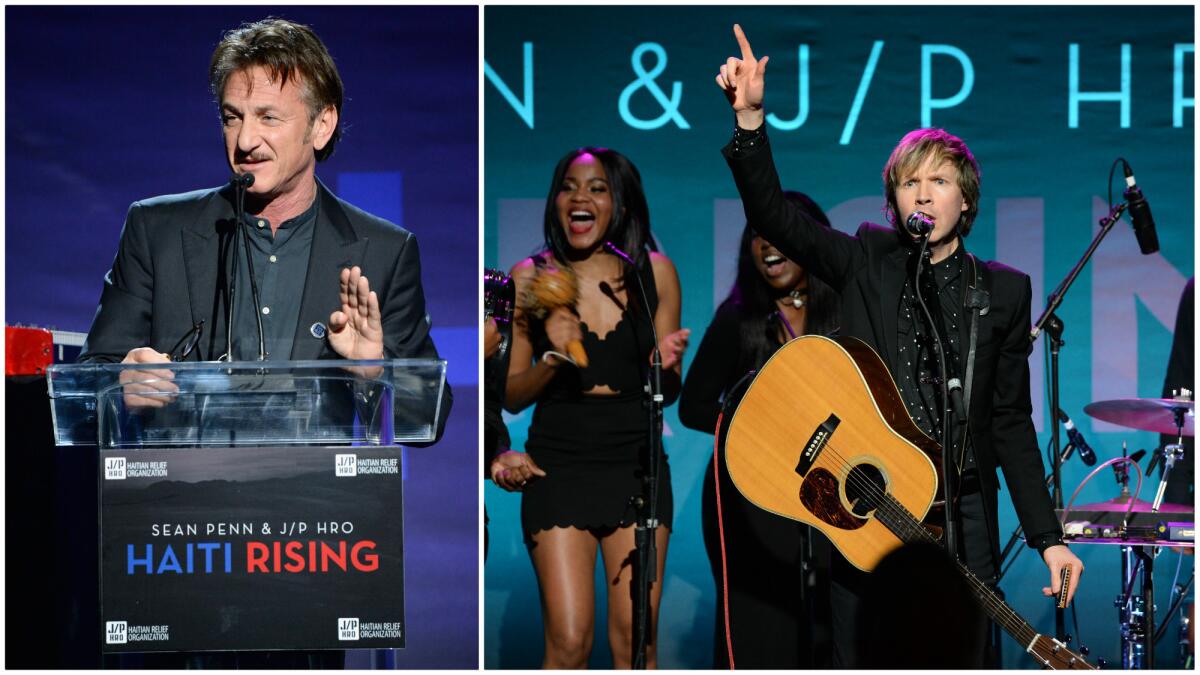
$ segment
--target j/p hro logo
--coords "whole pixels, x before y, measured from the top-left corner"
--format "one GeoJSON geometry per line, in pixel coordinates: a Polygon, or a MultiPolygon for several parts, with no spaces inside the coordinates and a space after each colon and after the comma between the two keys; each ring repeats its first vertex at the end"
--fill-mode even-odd
{"type": "Polygon", "coordinates": [[[356,454],[337,454],[335,457],[335,476],[340,477],[352,477],[357,475],[357,459],[356,454]]]}
{"type": "Polygon", "coordinates": [[[126,479],[126,458],[122,457],[110,457],[105,459],[104,468],[104,475],[106,480],[122,480],[126,479]]]}
{"type": "Polygon", "coordinates": [[[106,644],[127,644],[127,622],[123,621],[110,621],[106,623],[105,638],[106,644]]]}
{"type": "Polygon", "coordinates": [[[359,640],[359,618],[338,618],[338,639],[342,641],[353,640],[359,640]]]}

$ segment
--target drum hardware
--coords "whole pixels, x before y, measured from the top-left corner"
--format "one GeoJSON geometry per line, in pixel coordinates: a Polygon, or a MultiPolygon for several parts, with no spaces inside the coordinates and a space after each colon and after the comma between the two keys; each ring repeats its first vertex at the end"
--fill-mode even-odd
{"type": "Polygon", "coordinates": [[[1194,647],[1192,638],[1193,634],[1193,629],[1192,624],[1194,617],[1194,603],[1190,602],[1184,606],[1184,611],[1181,616],[1179,636],[1181,659],[1184,668],[1189,670],[1193,668],[1194,647]]]}
{"type": "MultiPolygon", "coordinates": [[[[1138,499],[1143,478],[1142,470],[1133,457],[1119,457],[1108,460],[1096,467],[1077,487],[1066,509],[1058,512],[1067,539],[1074,543],[1112,544],[1121,546],[1121,592],[1114,601],[1120,626],[1122,667],[1129,669],[1154,668],[1154,645],[1157,639],[1153,581],[1153,560],[1161,548],[1194,548],[1194,509],[1186,505],[1163,503],[1158,497],[1153,503],[1138,499]],[[1131,493],[1128,486],[1128,471],[1115,470],[1121,489],[1121,496],[1102,502],[1074,506],[1074,500],[1084,486],[1105,467],[1118,464],[1132,465],[1138,473],[1137,487],[1131,493]],[[1066,522],[1073,514],[1077,520],[1066,522]],[[1193,535],[1190,539],[1185,536],[1189,530],[1193,535]],[[1141,589],[1137,588],[1139,575],[1141,589]]],[[[1173,606],[1161,622],[1165,627],[1177,607],[1173,606]]],[[[1180,421],[1175,430],[1182,435],[1184,420],[1172,415],[1180,421]]],[[[1145,423],[1145,420],[1125,420],[1134,423],[1145,423]]],[[[1186,411],[1187,406],[1176,406],[1186,411]]]]}

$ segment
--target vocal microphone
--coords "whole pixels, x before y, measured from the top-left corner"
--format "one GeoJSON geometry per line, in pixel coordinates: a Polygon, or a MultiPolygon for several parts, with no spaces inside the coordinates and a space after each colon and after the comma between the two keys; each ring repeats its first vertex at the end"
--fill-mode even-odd
{"type": "Polygon", "coordinates": [[[911,235],[920,237],[930,234],[934,228],[934,223],[927,215],[920,211],[915,211],[905,220],[905,228],[911,235]]]}
{"type": "Polygon", "coordinates": [[[234,174],[229,183],[235,187],[248,188],[252,186],[255,181],[255,175],[252,173],[246,172],[248,173],[234,174]]]}
{"type": "Polygon", "coordinates": [[[621,258],[630,265],[636,268],[636,264],[630,256],[610,241],[603,242],[605,249],[621,258]]]}
{"type": "Polygon", "coordinates": [[[1089,446],[1066,413],[1059,409],[1058,412],[1058,418],[1065,426],[1069,440],[1077,449],[1080,459],[1088,466],[1094,466],[1097,461],[1096,455],[1092,448],[1089,446]]]}
{"type": "Polygon", "coordinates": [[[1149,206],[1136,182],[1130,164],[1122,160],[1127,189],[1123,193],[1128,205],[1128,209],[1140,250],[1143,255],[1151,254],[1159,251],[1159,245],[1154,222],[1149,206]]]}

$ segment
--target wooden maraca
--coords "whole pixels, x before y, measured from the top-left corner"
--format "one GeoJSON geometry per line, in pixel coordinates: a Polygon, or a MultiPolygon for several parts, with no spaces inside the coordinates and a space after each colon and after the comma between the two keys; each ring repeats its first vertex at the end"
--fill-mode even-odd
{"type": "MultiPolygon", "coordinates": [[[[571,268],[547,266],[540,269],[526,290],[521,295],[521,306],[528,312],[540,320],[544,320],[552,310],[562,307],[573,310],[578,297],[578,286],[576,278],[571,268]]],[[[586,368],[588,364],[587,355],[580,340],[572,339],[566,346],[568,354],[580,368],[586,368]]]]}

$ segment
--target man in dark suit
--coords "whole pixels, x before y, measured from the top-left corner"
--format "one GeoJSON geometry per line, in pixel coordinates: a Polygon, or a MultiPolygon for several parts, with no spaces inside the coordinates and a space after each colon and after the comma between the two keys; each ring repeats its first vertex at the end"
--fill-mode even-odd
{"type": "MultiPolygon", "coordinates": [[[[209,77],[222,122],[227,162],[236,176],[254,178],[245,192],[242,220],[238,223],[237,188],[230,186],[142,200],[131,205],[111,271],[106,275],[100,303],[79,360],[96,362],[161,363],[170,361],[169,351],[198,325],[204,330],[186,360],[284,360],[437,358],[424,301],[417,241],[411,233],[338,199],[315,176],[315,165],[331,155],[339,138],[344,89],[331,55],[310,28],[286,20],[269,19],[228,31],[212,55],[209,77]],[[257,302],[251,292],[252,276],[258,292],[257,302]],[[233,256],[237,239],[242,252],[233,256]]],[[[142,664],[160,667],[344,667],[344,652],[336,651],[285,651],[147,655],[142,664]]],[[[170,405],[175,386],[168,371],[122,372],[127,407],[159,408],[170,405]]],[[[323,399],[341,407],[372,391],[366,385],[359,391],[338,391],[323,399]]],[[[443,387],[436,435],[441,436],[451,403],[448,385],[443,387]]]]}
{"type": "MultiPolygon", "coordinates": [[[[417,242],[413,234],[338,199],[315,176],[315,165],[331,155],[339,138],[343,88],[334,61],[318,37],[305,25],[270,18],[229,31],[215,50],[210,67],[210,84],[220,109],[227,161],[235,175],[254,179],[246,191],[243,221],[236,224],[236,188],[229,186],[139,201],[131,205],[112,270],[106,275],[101,300],[81,355],[81,361],[140,363],[168,362],[168,351],[201,321],[203,334],[189,360],[259,359],[258,319],[262,322],[262,342],[267,360],[437,358],[422,290],[417,242]],[[231,252],[244,229],[247,236],[235,263],[231,252]],[[260,294],[256,304],[251,293],[251,268],[260,294]],[[225,337],[232,314],[232,347],[225,337]],[[231,281],[236,290],[231,309],[228,291],[231,281]]],[[[138,395],[149,390],[174,391],[168,377],[149,384],[131,381],[138,376],[130,372],[126,389],[126,404],[160,408],[170,397],[138,395]]],[[[439,437],[449,410],[450,396],[446,387],[438,427],[439,437]]]]}
{"type": "MultiPolygon", "coordinates": [[[[974,158],[962,140],[938,129],[915,130],[902,139],[884,167],[887,214],[895,228],[864,223],[854,237],[820,226],[784,199],[767,139],[762,108],[766,59],[756,60],[740,27],[734,27],[743,58],[729,58],[716,78],[736,113],[735,139],[724,150],[750,222],[784,254],[840,292],[842,334],[859,338],[874,348],[888,366],[914,422],[932,438],[968,439],[955,448],[956,494],[960,539],[957,554],[978,577],[995,585],[998,542],[996,468],[1001,468],[1029,545],[1041,552],[1052,582],[1042,589],[1045,596],[1058,593],[1062,568],[1070,567],[1077,583],[1084,566],[1066,546],[1043,480],[1044,470],[1031,417],[1029,378],[1031,284],[1027,275],[998,263],[977,261],[966,253],[963,243],[978,210],[979,170],[974,158]],[[922,311],[913,278],[921,240],[898,227],[918,211],[932,226],[921,284],[930,312],[922,311]],[[968,433],[959,435],[956,421],[944,419],[943,376],[948,383],[956,373],[967,382],[964,403],[968,433]],[[983,288],[991,292],[987,311],[974,314],[968,291],[983,288]],[[933,344],[940,333],[950,376],[940,373],[933,344]]],[[[836,660],[852,667],[863,662],[856,615],[867,581],[840,556],[835,556],[833,594],[836,660]]]]}

